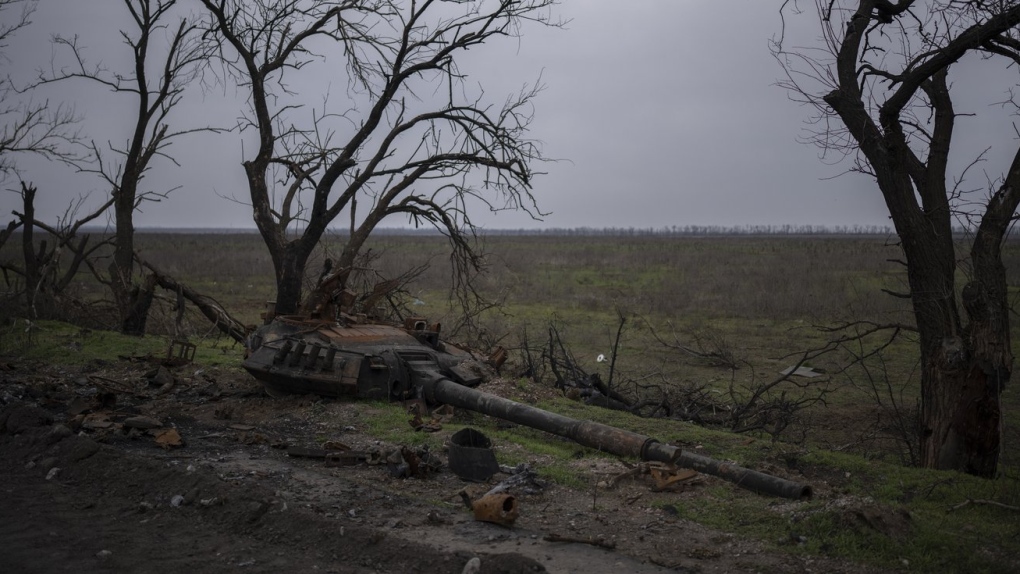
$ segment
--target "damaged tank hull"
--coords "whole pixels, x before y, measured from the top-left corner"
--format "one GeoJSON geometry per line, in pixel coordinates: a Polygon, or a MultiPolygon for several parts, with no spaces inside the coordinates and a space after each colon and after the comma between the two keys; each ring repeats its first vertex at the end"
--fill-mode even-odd
{"type": "Polygon", "coordinates": [[[248,354],[242,365],[273,394],[313,394],[331,397],[345,397],[384,400],[406,400],[415,398],[418,393],[411,383],[412,378],[408,363],[427,363],[435,366],[447,377],[465,386],[476,386],[485,379],[487,370],[475,356],[466,351],[439,341],[438,334],[421,319],[410,319],[403,328],[393,325],[368,323],[343,325],[334,322],[284,316],[276,318],[268,325],[257,330],[249,341],[248,354]]]}

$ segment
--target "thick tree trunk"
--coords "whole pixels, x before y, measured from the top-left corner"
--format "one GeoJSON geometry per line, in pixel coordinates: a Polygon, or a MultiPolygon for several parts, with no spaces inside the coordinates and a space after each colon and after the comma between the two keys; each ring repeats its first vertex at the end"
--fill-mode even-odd
{"type": "Polygon", "coordinates": [[[935,433],[924,437],[923,445],[929,454],[925,463],[936,468],[954,468],[980,476],[991,477],[995,475],[1000,451],[1001,429],[1000,396],[1011,376],[1013,360],[1009,324],[1008,295],[1004,269],[999,251],[1001,232],[1008,224],[1008,219],[990,210],[974,242],[971,252],[973,280],[962,289],[962,302],[970,321],[961,340],[966,355],[966,364],[932,374],[932,390],[938,393],[932,399],[931,428],[935,433]]]}
{"type": "Polygon", "coordinates": [[[136,285],[134,278],[134,265],[135,261],[133,216],[135,208],[136,182],[131,173],[126,171],[121,180],[121,186],[114,191],[115,229],[115,243],[113,258],[109,267],[110,284],[118,311],[119,331],[125,334],[143,337],[154,292],[155,280],[148,276],[142,285],[136,285]]]}
{"type": "Polygon", "coordinates": [[[121,318],[121,332],[128,335],[140,336],[144,335],[151,305],[154,297],[155,287],[157,282],[155,276],[150,274],[146,277],[142,284],[131,288],[127,294],[126,307],[121,318]]]}
{"type": "Polygon", "coordinates": [[[298,239],[288,240],[286,236],[287,222],[277,222],[269,200],[270,196],[265,177],[269,162],[268,158],[271,151],[273,138],[264,134],[263,148],[256,160],[244,163],[249,186],[249,191],[254,209],[254,220],[272,259],[276,278],[277,288],[275,304],[276,315],[295,314],[300,307],[304,274],[307,262],[324,229],[313,220],[298,239]]]}
{"type": "Polygon", "coordinates": [[[301,294],[303,283],[303,276],[304,264],[291,259],[286,261],[277,278],[277,295],[275,307],[276,313],[280,315],[293,314],[297,312],[301,299],[301,294]]]}
{"type": "Polygon", "coordinates": [[[988,376],[980,362],[972,359],[961,364],[952,364],[953,355],[970,355],[970,350],[957,348],[951,340],[943,353],[929,361],[929,367],[923,375],[921,462],[927,468],[953,469],[984,477],[994,477],[998,463],[1000,426],[999,395],[1003,382],[988,376]]]}
{"type": "MultiPolygon", "coordinates": [[[[967,311],[969,324],[962,324],[954,284],[955,265],[951,262],[956,253],[943,242],[929,237],[921,240],[929,249],[908,249],[906,237],[903,244],[909,261],[913,305],[921,342],[921,400],[920,429],[921,463],[926,468],[953,469],[984,477],[994,477],[997,468],[1001,431],[1000,394],[1010,376],[1012,361],[1006,312],[1005,281],[1001,276],[1001,287],[973,281],[963,289],[963,304],[967,311]]],[[[918,243],[918,230],[913,230],[912,241],[918,243]]],[[[974,275],[988,276],[975,268],[974,275]]]]}
{"type": "Polygon", "coordinates": [[[276,251],[280,254],[273,257],[276,270],[277,290],[276,306],[275,310],[277,315],[292,314],[298,312],[302,298],[302,290],[306,266],[312,250],[303,246],[307,240],[307,231],[302,239],[287,243],[283,248],[276,251]]]}

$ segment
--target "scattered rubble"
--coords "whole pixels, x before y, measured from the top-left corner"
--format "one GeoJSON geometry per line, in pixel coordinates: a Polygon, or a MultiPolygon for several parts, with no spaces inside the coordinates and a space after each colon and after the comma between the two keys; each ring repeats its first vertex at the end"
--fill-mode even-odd
{"type": "MultiPolygon", "coordinates": [[[[803,558],[762,551],[755,542],[727,538],[663,511],[663,499],[679,505],[695,501],[699,491],[657,492],[650,470],[616,480],[614,489],[599,488],[598,508],[592,508],[592,493],[551,485],[540,478],[541,458],[513,467],[502,466],[484,483],[466,483],[446,467],[435,466],[429,461],[445,462],[449,453],[384,443],[362,431],[359,405],[299,396],[270,399],[244,374],[211,368],[199,373],[187,367],[163,367],[175,384],[162,394],[146,363],[126,361],[79,374],[41,367],[0,372],[0,486],[6,493],[0,513],[3,564],[24,572],[56,571],[98,560],[113,571],[141,571],[159,563],[164,570],[209,573],[243,567],[246,572],[312,571],[458,573],[475,563],[478,573],[571,572],[667,572],[655,562],[706,572],[752,572],[767,567],[777,571],[803,570],[803,558]],[[481,521],[456,498],[467,487],[472,501],[491,500],[497,521],[481,521]],[[719,553],[691,559],[692,548],[716,548],[719,553]]],[[[867,571],[854,566],[815,559],[833,573],[867,571]]],[[[606,481],[632,470],[608,459],[606,481]]],[[[497,460],[508,445],[493,444],[497,460]]]]}

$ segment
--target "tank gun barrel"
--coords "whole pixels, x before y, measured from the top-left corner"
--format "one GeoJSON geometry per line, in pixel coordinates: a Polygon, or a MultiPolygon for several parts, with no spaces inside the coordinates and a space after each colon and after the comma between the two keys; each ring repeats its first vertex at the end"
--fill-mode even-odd
{"type": "Polygon", "coordinates": [[[412,372],[429,402],[445,404],[478,412],[570,439],[583,445],[620,456],[636,457],[646,461],[661,461],[722,478],[739,486],[762,494],[793,499],[811,498],[812,492],[811,486],[780,478],[700,455],[684,451],[678,447],[660,442],[654,438],[591,421],[583,421],[532,407],[457,384],[431,369],[421,370],[412,367],[412,372]]]}

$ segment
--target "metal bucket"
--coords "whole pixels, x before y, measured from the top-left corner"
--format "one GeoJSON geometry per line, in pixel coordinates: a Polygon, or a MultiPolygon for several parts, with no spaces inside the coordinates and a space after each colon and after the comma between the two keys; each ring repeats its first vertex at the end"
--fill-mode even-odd
{"type": "Polygon", "coordinates": [[[483,433],[471,428],[464,428],[451,436],[448,454],[448,464],[451,470],[461,479],[474,482],[485,482],[499,471],[499,466],[491,449],[491,441],[483,433]]]}

